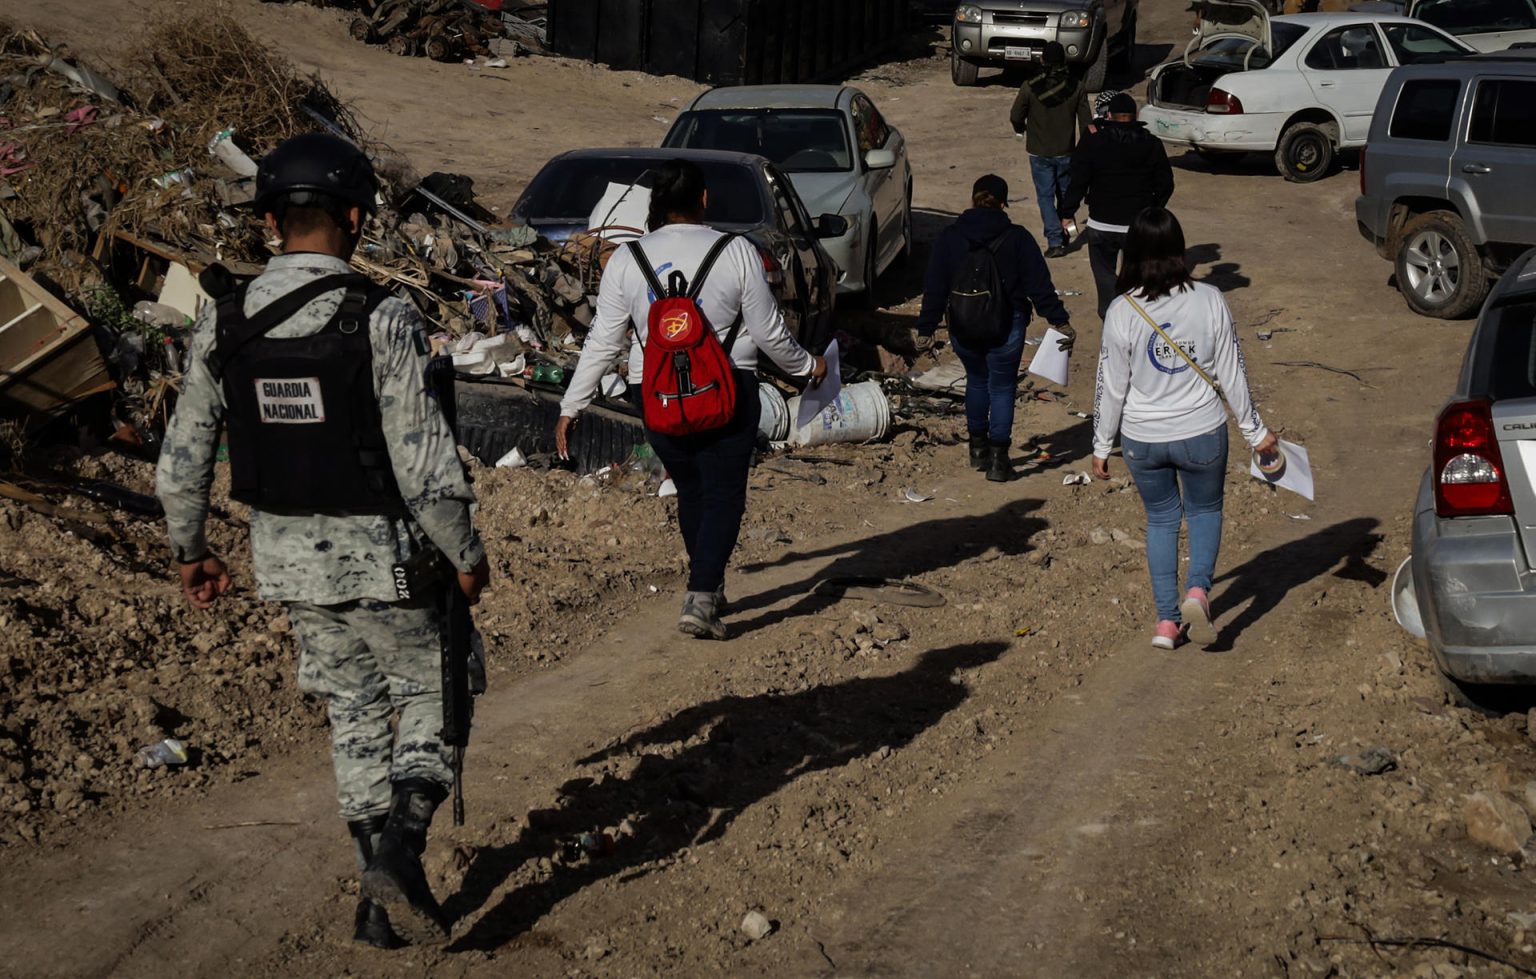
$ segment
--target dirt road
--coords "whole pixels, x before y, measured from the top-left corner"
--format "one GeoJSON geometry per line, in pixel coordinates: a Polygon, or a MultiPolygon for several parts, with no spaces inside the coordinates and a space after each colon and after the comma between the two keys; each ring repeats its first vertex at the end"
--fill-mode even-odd
{"type": "MultiPolygon", "coordinates": [[[[562,474],[481,473],[499,587],[486,603],[498,683],[483,702],[468,767],[469,825],[435,829],[430,868],[461,924],[447,950],[377,953],[350,945],[352,866],[315,715],[278,679],[272,695],[295,701],[294,735],[229,755],[203,784],[123,802],[106,792],[25,844],[8,839],[0,904],[0,975],[1047,976],[1444,976],[1517,974],[1473,952],[1400,943],[1439,938],[1535,969],[1528,870],[1467,840],[1462,796],[1478,790],[1520,790],[1536,773],[1523,715],[1493,720],[1445,705],[1426,654],[1391,622],[1385,580],[1408,550],[1408,515],[1431,426],[1470,326],[1414,318],[1387,284],[1389,269],[1354,232],[1352,171],[1304,187],[1285,183],[1261,160],[1222,174],[1176,154],[1177,197],[1201,276],[1228,292],[1266,420],[1309,446],[1319,481],[1315,506],[1232,476],[1216,603],[1225,639],[1215,652],[1153,652],[1139,502],[1126,485],[1063,486],[1061,474],[1085,467],[1092,358],[1077,356],[1066,401],[1026,404],[1018,428],[1046,437],[1052,465],[1001,487],[965,471],[954,415],[911,421],[889,446],[826,450],[824,463],[758,471],[742,563],[731,578],[735,640],[725,645],[680,642],[672,630],[678,547],[663,504],[581,487],[562,474]],[[940,611],[808,598],[808,586],[827,574],[909,575],[947,595],[940,611]],[[1397,754],[1397,769],[1368,778],[1335,763],[1378,744],[1397,754]],[[751,942],[739,926],[752,909],[777,923],[773,935],[751,942]],[[593,855],[578,840],[609,833],[593,855]],[[935,499],[902,503],[905,486],[935,499]]],[[[463,170],[501,208],[550,153],[596,142],[653,143],[694,85],[536,59],[492,75],[395,57],[351,43],[335,13],[241,1],[233,7],[259,35],[325,75],[421,169],[463,170]]],[[[993,169],[1014,181],[1016,221],[1036,225],[1022,149],[1006,126],[1010,86],[954,89],[941,58],[919,57],[858,79],[911,142],[923,239],[963,206],[973,176],[993,169]]],[[[143,2],[59,0],[42,8],[9,0],[0,9],[110,63],[143,2]]],[[[1160,59],[1185,32],[1184,3],[1145,4],[1142,64],[1160,59]]],[[[890,283],[893,304],[859,325],[911,323],[911,278],[890,283]]],[[[1052,264],[1059,288],[1091,292],[1085,253],[1052,264]]],[[[1098,345],[1090,298],[1069,299],[1087,353],[1098,345]]],[[[168,577],[141,583],[176,610],[168,577]]]]}

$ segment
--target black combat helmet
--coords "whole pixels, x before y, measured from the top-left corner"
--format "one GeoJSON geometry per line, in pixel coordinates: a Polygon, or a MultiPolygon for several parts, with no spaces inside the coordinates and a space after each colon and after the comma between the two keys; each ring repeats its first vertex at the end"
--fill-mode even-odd
{"type": "Polygon", "coordinates": [[[287,139],[261,160],[258,171],[255,203],[259,213],[271,213],[285,203],[301,206],[325,206],[339,201],[345,206],[359,206],[365,214],[375,213],[379,184],[372,165],[365,152],[346,140],[327,133],[309,133],[287,139]]]}

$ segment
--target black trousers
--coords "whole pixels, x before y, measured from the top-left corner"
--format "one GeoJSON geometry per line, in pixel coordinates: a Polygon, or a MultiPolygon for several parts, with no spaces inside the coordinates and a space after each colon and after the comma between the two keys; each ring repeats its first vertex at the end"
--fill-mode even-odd
{"type": "Polygon", "coordinates": [[[737,402],[735,416],[725,427],[708,433],[676,437],[648,431],[648,439],[678,489],[678,521],[691,563],[687,591],[711,593],[723,587],[726,569],[736,545],[746,507],[747,484],[762,410],[755,373],[736,370],[737,402]]]}
{"type": "Polygon", "coordinates": [[[1091,268],[1097,292],[1098,314],[1103,320],[1109,306],[1118,293],[1116,285],[1120,255],[1125,243],[1126,234],[1102,231],[1091,227],[1088,247],[1091,268]]]}

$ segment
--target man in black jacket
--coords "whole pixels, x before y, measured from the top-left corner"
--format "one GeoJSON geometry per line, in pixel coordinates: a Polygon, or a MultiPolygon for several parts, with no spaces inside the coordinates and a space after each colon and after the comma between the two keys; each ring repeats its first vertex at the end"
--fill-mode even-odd
{"type": "Polygon", "coordinates": [[[1080,204],[1087,199],[1090,261],[1097,291],[1098,309],[1101,320],[1115,296],[1119,257],[1130,225],[1139,212],[1149,207],[1165,207],[1173,195],[1174,185],[1172,170],[1162,143],[1137,120],[1137,105],[1131,95],[1121,92],[1110,101],[1108,119],[1080,143],[1073,156],[1069,188],[1061,210],[1064,225],[1071,220],[1080,204]]]}
{"type": "Polygon", "coordinates": [[[972,204],[933,244],[917,328],[920,338],[931,338],[943,319],[949,319],[951,342],[967,373],[966,408],[971,467],[987,473],[987,480],[1002,482],[1013,476],[1009,453],[1026,326],[1034,310],[1068,338],[1059,344],[1067,350],[1076,336],[1037,242],[1027,230],[1012,223],[1007,214],[1008,185],[1001,177],[989,174],[978,179],[973,187],[972,204]],[[1002,294],[995,306],[997,319],[987,340],[962,337],[950,308],[958,276],[984,249],[991,252],[1002,294]]]}

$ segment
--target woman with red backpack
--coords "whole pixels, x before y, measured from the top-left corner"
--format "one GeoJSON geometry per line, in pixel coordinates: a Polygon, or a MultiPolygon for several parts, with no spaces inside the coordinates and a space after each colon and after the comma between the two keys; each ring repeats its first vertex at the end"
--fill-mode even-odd
{"type": "Polygon", "coordinates": [[[729,635],[722,621],[725,570],[735,547],[745,510],[747,485],[761,411],[756,374],[760,352],[786,372],[818,383],[827,373],[825,360],[806,351],[788,331],[755,246],[740,236],[724,234],[703,224],[708,194],[703,173],[694,163],[676,159],[654,170],[648,224],[649,234],[614,253],[604,272],[594,320],[562,405],[555,435],[560,456],[568,457],[570,431],[579,413],[595,399],[601,378],[624,349],[632,325],[638,338],[629,376],[639,378],[648,439],[677,487],[679,525],[691,563],[679,625],[682,633],[721,641],[729,635]]]}

